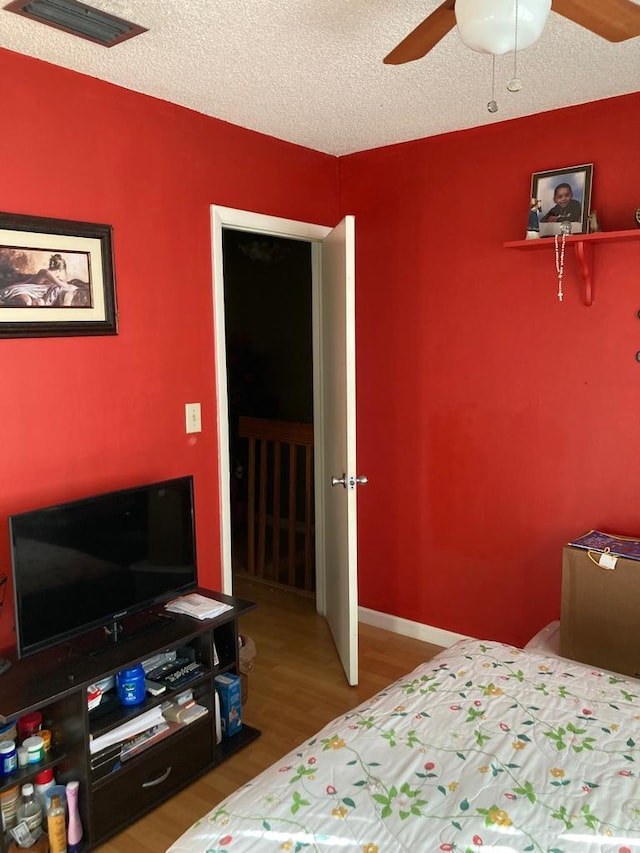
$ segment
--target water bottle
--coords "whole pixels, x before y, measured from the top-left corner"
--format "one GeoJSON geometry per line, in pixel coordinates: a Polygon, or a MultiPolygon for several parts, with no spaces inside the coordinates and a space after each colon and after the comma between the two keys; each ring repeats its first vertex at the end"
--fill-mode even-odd
{"type": "Polygon", "coordinates": [[[18,822],[25,822],[30,832],[33,832],[41,826],[42,820],[42,808],[35,795],[33,784],[27,783],[22,786],[22,799],[18,808],[18,822]]]}

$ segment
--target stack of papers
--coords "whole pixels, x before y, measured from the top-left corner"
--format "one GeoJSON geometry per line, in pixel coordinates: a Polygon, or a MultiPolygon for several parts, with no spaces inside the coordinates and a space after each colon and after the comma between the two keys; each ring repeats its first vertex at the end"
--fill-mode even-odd
{"type": "Polygon", "coordinates": [[[201,620],[213,618],[218,616],[227,611],[232,609],[231,605],[211,599],[197,593],[192,593],[170,601],[164,608],[170,612],[188,615],[201,620]]]}
{"type": "Polygon", "coordinates": [[[155,707],[126,722],[114,729],[106,733],[95,738],[91,737],[89,747],[92,755],[108,747],[126,740],[152,727],[165,722],[162,712],[160,707],[155,707]]]}

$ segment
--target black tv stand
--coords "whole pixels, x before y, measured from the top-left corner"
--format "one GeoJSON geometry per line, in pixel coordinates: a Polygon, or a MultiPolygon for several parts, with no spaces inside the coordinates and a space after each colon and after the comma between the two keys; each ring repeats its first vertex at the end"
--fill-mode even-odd
{"type": "MultiPolygon", "coordinates": [[[[42,769],[53,768],[57,784],[79,780],[79,809],[84,832],[84,853],[98,846],[187,785],[255,740],[261,733],[243,720],[241,731],[218,744],[216,734],[215,676],[225,673],[239,673],[238,619],[256,606],[248,601],[200,589],[199,593],[232,606],[215,619],[201,620],[178,614],[151,619],[154,628],[113,643],[103,643],[103,654],[92,656],[86,653],[70,656],[68,643],[15,661],[0,682],[0,724],[12,722],[31,710],[40,710],[45,726],[52,731],[51,751],[44,761],[17,769],[13,774],[0,778],[0,795],[15,786],[31,782],[42,769]],[[187,649],[202,668],[189,685],[198,704],[206,708],[208,713],[189,725],[184,725],[121,764],[118,753],[101,764],[91,744],[142,714],[183,693],[185,687],[169,687],[159,696],[147,695],[141,705],[125,706],[115,700],[113,689],[105,694],[106,702],[87,713],[87,688],[157,655],[187,649]]],[[[0,853],[6,853],[10,840],[0,829],[0,853]]]]}

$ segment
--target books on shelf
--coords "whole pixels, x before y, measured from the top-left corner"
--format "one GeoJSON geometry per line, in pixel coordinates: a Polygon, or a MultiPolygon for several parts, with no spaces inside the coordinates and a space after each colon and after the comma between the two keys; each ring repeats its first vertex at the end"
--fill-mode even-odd
{"type": "Polygon", "coordinates": [[[640,560],[640,540],[622,536],[618,536],[601,532],[602,531],[592,530],[569,542],[568,544],[574,547],[601,552],[607,551],[614,555],[634,560],[640,560]]]}
{"type": "Polygon", "coordinates": [[[201,620],[213,618],[223,613],[232,609],[231,605],[207,597],[197,593],[191,593],[173,600],[165,605],[165,609],[170,612],[181,614],[188,615],[201,620]]]}

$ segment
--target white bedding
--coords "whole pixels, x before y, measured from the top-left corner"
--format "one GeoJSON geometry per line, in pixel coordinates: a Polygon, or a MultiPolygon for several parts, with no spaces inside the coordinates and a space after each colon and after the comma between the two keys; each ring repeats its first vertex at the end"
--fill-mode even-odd
{"type": "Polygon", "coordinates": [[[640,850],[640,682],[592,670],[580,664],[493,642],[463,640],[337,720],[215,807],[170,847],[170,853],[267,853],[334,850],[343,853],[392,853],[426,851],[551,853],[636,853],[640,850]]]}

